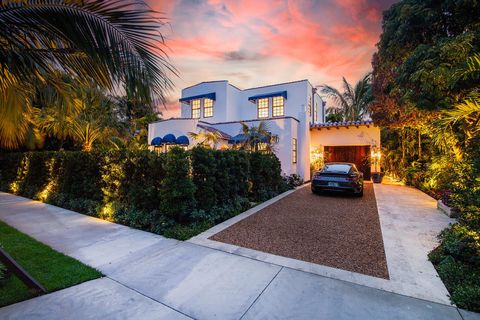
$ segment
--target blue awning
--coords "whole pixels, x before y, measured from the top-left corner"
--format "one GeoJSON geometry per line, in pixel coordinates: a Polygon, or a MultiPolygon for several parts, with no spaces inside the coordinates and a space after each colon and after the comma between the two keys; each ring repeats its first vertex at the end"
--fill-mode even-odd
{"type": "Polygon", "coordinates": [[[163,143],[163,139],[160,137],[155,137],[153,140],[152,138],[151,145],[155,146],[159,146],[163,143]]]}
{"type": "Polygon", "coordinates": [[[187,103],[191,101],[192,100],[204,98],[207,98],[212,100],[216,100],[216,94],[214,91],[213,93],[209,93],[193,96],[181,98],[178,100],[181,102],[185,102],[187,103]]]}
{"type": "Polygon", "coordinates": [[[177,137],[176,142],[177,144],[182,145],[189,145],[189,141],[188,137],[187,137],[184,135],[177,137]]]}
{"type": "Polygon", "coordinates": [[[163,137],[163,143],[171,144],[175,144],[176,143],[176,139],[175,135],[171,134],[168,134],[163,137]]]}
{"type": "Polygon", "coordinates": [[[255,101],[259,99],[266,98],[281,96],[285,99],[287,99],[287,91],[280,91],[278,92],[270,93],[258,95],[252,96],[247,99],[250,101],[255,101]]]}

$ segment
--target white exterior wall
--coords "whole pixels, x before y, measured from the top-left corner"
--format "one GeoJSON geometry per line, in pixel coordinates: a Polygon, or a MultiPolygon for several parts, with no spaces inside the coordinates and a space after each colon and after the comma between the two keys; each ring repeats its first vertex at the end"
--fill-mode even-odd
{"type": "MultiPolygon", "coordinates": [[[[296,138],[298,141],[298,121],[292,118],[280,118],[274,119],[266,120],[270,132],[274,135],[278,135],[279,141],[274,147],[276,156],[279,158],[282,166],[282,173],[288,175],[295,173],[297,173],[297,166],[298,165],[292,163],[292,138],[296,138]]],[[[228,134],[234,136],[241,133],[242,125],[238,122],[233,123],[225,123],[213,124],[211,126],[228,134]]],[[[260,120],[246,122],[247,125],[252,126],[258,126],[260,120]]],[[[298,150],[297,159],[297,164],[300,159],[300,153],[298,150]]]]}
{"type": "MultiPolygon", "coordinates": [[[[381,147],[380,132],[380,128],[372,125],[368,126],[362,125],[357,128],[356,126],[342,127],[320,128],[322,129],[315,128],[311,130],[311,150],[318,148],[322,149],[325,146],[344,146],[365,145],[381,147]]],[[[375,170],[372,162],[372,172],[375,170]]]]}
{"type": "MultiPolygon", "coordinates": [[[[276,153],[282,164],[282,170],[284,174],[299,174],[305,181],[310,180],[310,154],[312,149],[319,146],[356,145],[375,145],[380,146],[380,131],[378,127],[353,126],[349,128],[339,127],[316,129],[310,129],[310,124],[325,123],[325,103],[307,80],[293,82],[241,90],[225,81],[204,82],[182,90],[182,98],[197,96],[214,92],[216,96],[213,109],[213,117],[203,118],[203,101],[201,102],[200,119],[191,119],[191,106],[185,103],[181,103],[181,117],[186,119],[171,119],[150,124],[148,136],[149,141],[158,136],[162,137],[169,133],[188,136],[188,132],[199,132],[198,123],[218,129],[232,136],[239,134],[241,130],[240,121],[245,121],[250,126],[257,125],[262,120],[268,122],[271,133],[279,136],[279,142],[276,146],[276,153]],[[272,98],[269,98],[269,118],[257,119],[257,104],[248,100],[249,97],[266,94],[270,94],[287,90],[287,97],[284,101],[284,117],[272,118],[272,98]],[[297,164],[292,163],[292,138],[297,138],[297,164]],[[315,103],[318,103],[318,118],[316,122],[314,117],[315,103]],[[308,102],[310,98],[311,104],[311,113],[308,112],[308,102]]],[[[190,147],[194,145],[196,141],[191,141],[190,147]]]]}
{"type": "Polygon", "coordinates": [[[170,120],[160,121],[148,124],[148,140],[150,143],[154,137],[159,137],[163,138],[165,135],[170,133],[175,135],[177,137],[183,135],[187,136],[190,140],[192,139],[188,136],[188,132],[197,132],[196,126],[197,127],[198,120],[194,119],[172,119],[170,120]]]}
{"type": "MultiPolygon", "coordinates": [[[[229,121],[227,116],[228,112],[227,90],[228,82],[226,81],[216,81],[212,82],[201,83],[197,85],[183,89],[182,92],[182,97],[189,97],[215,92],[216,94],[216,99],[214,102],[213,117],[203,118],[203,100],[201,104],[200,115],[200,119],[210,122],[222,122],[229,121]]],[[[181,118],[191,118],[191,106],[185,103],[181,103],[181,118]]]]}

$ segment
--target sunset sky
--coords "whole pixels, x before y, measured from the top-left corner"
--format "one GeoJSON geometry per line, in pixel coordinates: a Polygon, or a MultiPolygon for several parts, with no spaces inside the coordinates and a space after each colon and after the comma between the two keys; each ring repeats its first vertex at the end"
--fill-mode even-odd
{"type": "Polygon", "coordinates": [[[172,64],[179,70],[179,78],[173,78],[176,87],[169,95],[168,110],[162,109],[164,118],[176,116],[179,105],[178,100],[182,88],[204,81],[217,80],[228,80],[233,84],[241,88],[251,87],[309,78],[313,85],[329,84],[340,87],[342,75],[350,82],[354,82],[371,69],[371,58],[381,31],[382,11],[389,8],[395,0],[323,0],[317,1],[297,0],[293,1],[279,0],[249,0],[245,1],[225,0],[148,0],[153,8],[164,13],[169,23],[163,30],[172,64]]]}

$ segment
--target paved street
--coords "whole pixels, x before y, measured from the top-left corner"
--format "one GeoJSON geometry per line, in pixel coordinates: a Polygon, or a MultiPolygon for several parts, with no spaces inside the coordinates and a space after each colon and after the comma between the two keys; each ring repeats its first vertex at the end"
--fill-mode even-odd
{"type": "MultiPolygon", "coordinates": [[[[0,309],[0,319],[229,319],[436,319],[463,319],[460,311],[452,306],[411,297],[294,269],[273,263],[264,262],[192,243],[178,241],[104,221],[45,204],[0,192],[0,219],[20,230],[60,251],[102,271],[106,277],[9,306],[0,309]]],[[[464,319],[477,319],[478,315],[464,313],[464,319]]]]}

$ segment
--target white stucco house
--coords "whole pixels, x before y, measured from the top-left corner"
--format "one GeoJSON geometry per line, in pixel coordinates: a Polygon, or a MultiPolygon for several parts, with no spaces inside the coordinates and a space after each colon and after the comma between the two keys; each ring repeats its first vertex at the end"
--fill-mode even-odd
{"type": "Polygon", "coordinates": [[[262,121],[266,122],[270,132],[276,137],[275,152],[281,162],[283,174],[298,174],[306,181],[310,180],[310,164],[315,158],[324,157],[328,161],[347,161],[356,163],[364,172],[368,179],[370,174],[370,153],[373,147],[380,147],[380,130],[370,120],[352,123],[325,123],[325,103],[308,80],[303,80],[245,89],[240,89],[226,80],[203,82],[183,89],[180,100],[181,108],[179,117],[159,121],[149,124],[148,139],[152,146],[161,144],[164,149],[171,145],[179,144],[192,148],[195,144],[188,132],[216,131],[222,137],[220,145],[234,144],[237,139],[241,139],[242,122],[250,126],[256,126],[262,121]]]}

